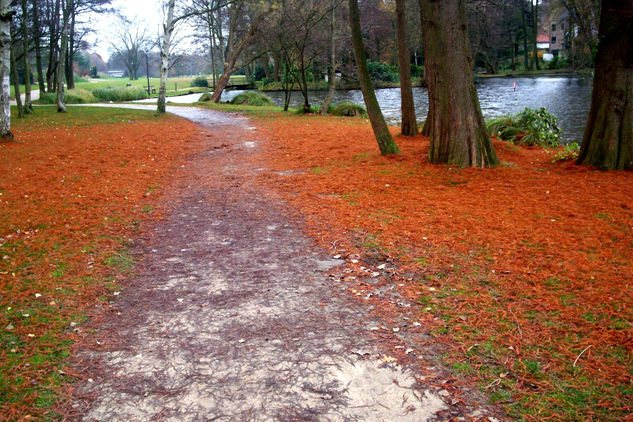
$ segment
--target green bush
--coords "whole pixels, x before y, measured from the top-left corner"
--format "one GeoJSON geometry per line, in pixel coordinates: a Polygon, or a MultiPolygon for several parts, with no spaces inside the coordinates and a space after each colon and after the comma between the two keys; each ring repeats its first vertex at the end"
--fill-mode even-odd
{"type": "Polygon", "coordinates": [[[365,116],[367,113],[364,107],[358,104],[350,102],[342,102],[333,106],[330,112],[332,115],[341,116],[365,116]]]}
{"type": "Polygon", "coordinates": [[[554,147],[559,146],[562,133],[555,116],[547,112],[546,108],[541,108],[537,110],[527,108],[514,116],[508,116],[496,118],[491,120],[487,123],[487,127],[490,133],[495,135],[502,140],[525,146],[541,146],[554,147]]]}
{"type": "Polygon", "coordinates": [[[207,78],[202,76],[197,76],[191,83],[191,87],[209,87],[209,82],[207,78]]]}
{"type": "Polygon", "coordinates": [[[399,78],[399,75],[395,68],[384,63],[378,62],[368,61],[368,67],[372,80],[378,81],[389,82],[398,82],[399,78]]]}
{"type": "MultiPolygon", "coordinates": [[[[64,99],[65,104],[81,104],[94,103],[97,101],[91,92],[87,90],[83,89],[74,89],[65,92],[64,99]]],[[[38,102],[42,104],[56,104],[56,93],[41,93],[38,102]]]]}
{"type": "Polygon", "coordinates": [[[198,102],[208,102],[212,101],[212,94],[210,93],[204,93],[198,100],[198,102]]]}
{"type": "Polygon", "coordinates": [[[230,102],[232,104],[243,105],[262,106],[266,106],[275,105],[271,98],[264,94],[252,91],[248,91],[234,97],[230,102]]]}
{"type": "Polygon", "coordinates": [[[98,88],[93,90],[92,93],[97,100],[102,101],[111,101],[115,102],[122,101],[130,101],[144,99],[148,97],[147,92],[141,87],[129,87],[125,88],[98,88]]]}
{"type": "MultiPolygon", "coordinates": [[[[309,113],[318,114],[320,111],[320,106],[316,105],[310,105],[310,108],[309,113]]],[[[304,114],[307,114],[305,108],[304,110],[303,104],[300,104],[296,110],[295,109],[295,113],[300,115],[304,114]]]]}
{"type": "Polygon", "coordinates": [[[563,148],[558,151],[553,157],[552,162],[568,161],[577,160],[580,148],[576,142],[571,143],[563,146],[563,148]]]}
{"type": "Polygon", "coordinates": [[[424,66],[418,66],[412,63],[411,65],[410,63],[410,68],[411,76],[414,77],[421,77],[424,73],[424,66]]]}

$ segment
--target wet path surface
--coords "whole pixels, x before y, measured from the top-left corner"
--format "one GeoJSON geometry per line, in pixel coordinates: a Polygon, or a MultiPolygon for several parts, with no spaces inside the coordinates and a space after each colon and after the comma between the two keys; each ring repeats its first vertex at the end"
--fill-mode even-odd
{"type": "Polygon", "coordinates": [[[344,286],[326,275],[324,271],[341,262],[332,258],[301,233],[301,223],[288,217],[285,204],[255,183],[260,169],[249,169],[245,156],[256,153],[261,142],[256,129],[246,118],[193,108],[174,108],[170,111],[201,124],[209,132],[207,149],[190,160],[167,217],[133,247],[138,269],[112,304],[104,323],[98,325],[94,348],[81,352],[78,365],[85,379],[78,384],[73,407],[78,419],[88,421],[245,421],[418,421],[483,416],[485,411],[479,406],[451,400],[446,391],[425,386],[420,382],[425,376],[397,365],[371,337],[371,328],[380,322],[368,320],[368,310],[349,298],[344,286]]]}

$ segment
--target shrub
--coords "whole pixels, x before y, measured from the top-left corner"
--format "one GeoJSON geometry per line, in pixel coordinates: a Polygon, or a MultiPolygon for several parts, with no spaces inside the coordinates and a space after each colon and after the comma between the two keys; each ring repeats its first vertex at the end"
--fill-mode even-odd
{"type": "Polygon", "coordinates": [[[115,102],[120,101],[130,101],[144,99],[148,97],[146,91],[140,87],[129,87],[125,88],[98,88],[93,90],[92,93],[97,100],[102,101],[111,101],[115,102]]]}
{"type": "MultiPolygon", "coordinates": [[[[83,89],[73,89],[65,92],[64,99],[65,104],[80,104],[95,103],[96,99],[90,91],[83,89]]],[[[42,104],[56,104],[56,93],[41,93],[38,102],[42,104]]]]}
{"type": "Polygon", "coordinates": [[[367,114],[365,108],[361,105],[350,102],[342,102],[333,106],[330,113],[337,116],[364,116],[367,114]]]}
{"type": "Polygon", "coordinates": [[[553,157],[552,162],[568,161],[577,160],[580,148],[576,142],[571,143],[563,146],[563,148],[558,151],[553,157]]]}
{"type": "Polygon", "coordinates": [[[238,95],[231,100],[231,104],[243,105],[262,106],[275,105],[271,98],[264,94],[252,91],[248,91],[238,95]]]}
{"type": "Polygon", "coordinates": [[[199,76],[192,80],[190,87],[209,87],[209,82],[207,78],[202,76],[199,76]]]}
{"type": "Polygon", "coordinates": [[[198,100],[198,102],[207,102],[212,101],[212,94],[210,93],[204,93],[198,100]]]}
{"type": "MultiPolygon", "coordinates": [[[[320,106],[316,105],[310,105],[310,108],[309,113],[318,114],[320,111],[320,106]]],[[[300,104],[296,110],[295,109],[295,113],[300,115],[304,114],[307,114],[305,108],[304,110],[303,104],[300,104]]]]}
{"type": "Polygon", "coordinates": [[[384,63],[380,62],[376,62],[368,61],[368,67],[372,80],[387,82],[397,82],[399,79],[399,75],[395,68],[384,63]]]}
{"type": "Polygon", "coordinates": [[[491,120],[487,123],[487,127],[490,133],[495,135],[502,140],[525,146],[539,146],[554,147],[559,146],[562,132],[555,116],[547,112],[545,108],[541,108],[537,110],[527,108],[514,116],[508,116],[496,118],[491,120]]]}

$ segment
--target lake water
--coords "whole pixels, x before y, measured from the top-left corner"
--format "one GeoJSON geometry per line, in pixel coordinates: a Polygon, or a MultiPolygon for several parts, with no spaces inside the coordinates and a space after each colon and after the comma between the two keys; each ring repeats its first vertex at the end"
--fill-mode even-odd
{"type": "MultiPolygon", "coordinates": [[[[558,118],[565,142],[581,141],[590,106],[592,85],[591,78],[586,78],[563,76],[542,76],[531,78],[481,78],[477,86],[482,112],[486,118],[516,113],[527,107],[534,109],[544,107],[558,118]],[[516,80],[518,89],[513,90],[513,84],[516,80]]],[[[376,94],[384,115],[389,124],[400,125],[400,88],[378,89],[376,94]]],[[[425,120],[428,109],[427,89],[419,87],[413,88],[416,113],[420,121],[425,120]]],[[[348,101],[363,104],[363,99],[360,90],[350,90],[348,91],[336,91],[334,102],[348,101]]],[[[309,96],[311,104],[320,104],[327,93],[323,91],[310,91],[309,96]]],[[[195,102],[201,93],[187,96],[169,98],[174,102],[195,102]]],[[[265,92],[278,105],[283,105],[284,92],[265,92]]],[[[304,103],[300,92],[292,92],[291,107],[304,103]]],[[[228,101],[243,91],[236,90],[223,92],[222,101],[228,101]]]]}

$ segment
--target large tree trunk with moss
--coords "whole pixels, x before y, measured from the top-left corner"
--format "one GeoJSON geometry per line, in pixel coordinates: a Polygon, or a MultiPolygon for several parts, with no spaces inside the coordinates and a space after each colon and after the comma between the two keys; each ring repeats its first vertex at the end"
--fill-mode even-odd
{"type": "Polygon", "coordinates": [[[349,19],[352,36],[352,41],[360,85],[370,122],[382,155],[398,153],[400,152],[389,131],[378,103],[368,69],[365,49],[361,30],[359,9],[357,0],[348,0],[349,6],[349,19]]]}
{"type": "Polygon", "coordinates": [[[2,108],[0,112],[0,141],[8,141],[13,139],[10,123],[10,81],[11,59],[11,21],[13,14],[10,0],[0,0],[0,93],[0,97],[2,108]]]}
{"type": "Polygon", "coordinates": [[[428,86],[429,108],[427,123],[430,140],[429,159],[430,163],[448,163],[461,166],[486,167],[498,164],[498,160],[485,126],[474,82],[473,69],[473,62],[470,52],[465,6],[465,0],[420,1],[423,15],[423,38],[426,60],[426,78],[428,86]]]}
{"type": "Polygon", "coordinates": [[[603,0],[599,32],[599,42],[593,86],[591,107],[578,160],[579,164],[593,165],[605,170],[633,168],[633,3],[629,0],[603,0]]]}
{"type": "Polygon", "coordinates": [[[406,5],[406,0],[396,0],[397,31],[399,62],[400,89],[401,93],[401,112],[402,116],[401,131],[404,136],[415,136],[418,132],[414,104],[412,89],[410,66],[408,43],[407,44],[406,19],[405,11],[406,5]]]}

